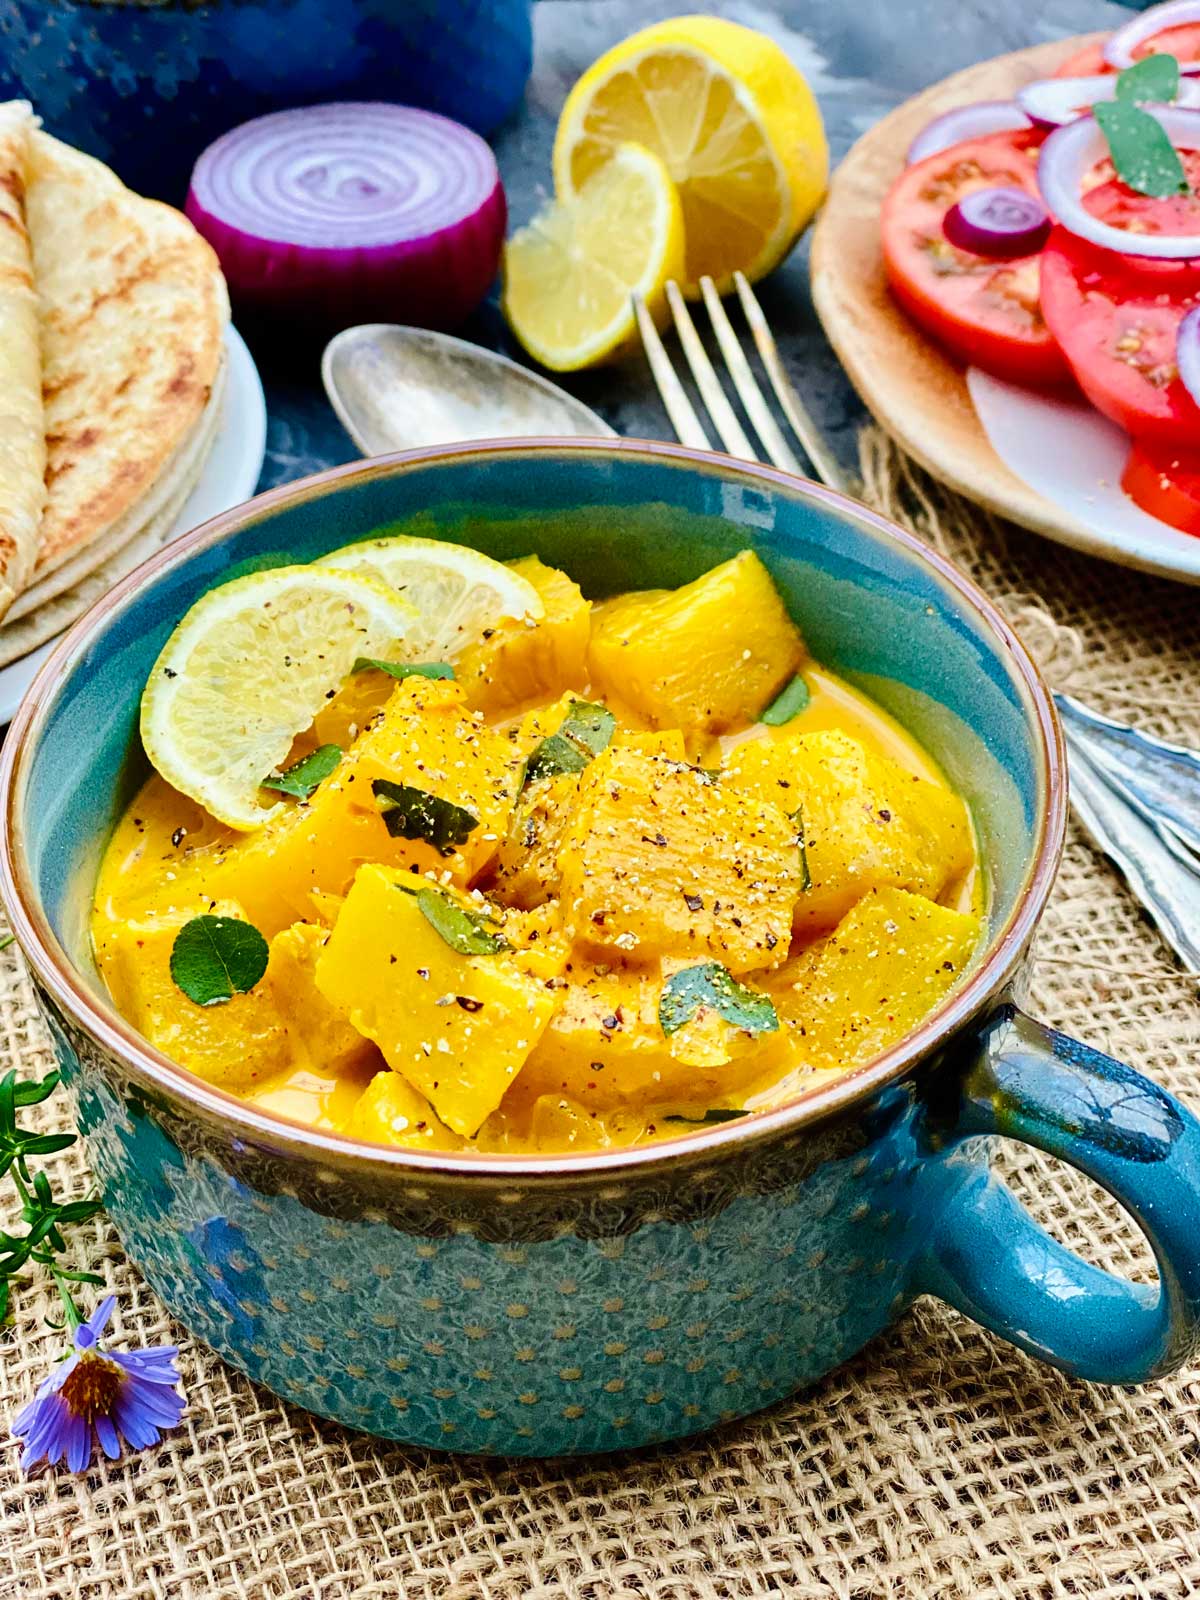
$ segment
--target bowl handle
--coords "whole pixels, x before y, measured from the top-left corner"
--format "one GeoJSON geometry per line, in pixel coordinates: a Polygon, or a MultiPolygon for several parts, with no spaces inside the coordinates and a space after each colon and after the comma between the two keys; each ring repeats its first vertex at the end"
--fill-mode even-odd
{"type": "Polygon", "coordinates": [[[941,1170],[947,1161],[961,1174],[939,1206],[931,1241],[916,1265],[915,1289],[933,1293],[1033,1355],[1081,1378],[1110,1383],[1136,1383],[1175,1371],[1200,1348],[1200,1121],[1173,1096],[1129,1068],[1005,1005],[986,1025],[977,1051],[939,1074],[931,1094],[929,1132],[942,1152],[941,1170]],[[1018,1138],[1078,1168],[1113,1194],[1143,1229],[1158,1261],[1159,1286],[1138,1284],[1090,1265],[1042,1229],[1005,1183],[960,1146],[980,1134],[1018,1138]]]}

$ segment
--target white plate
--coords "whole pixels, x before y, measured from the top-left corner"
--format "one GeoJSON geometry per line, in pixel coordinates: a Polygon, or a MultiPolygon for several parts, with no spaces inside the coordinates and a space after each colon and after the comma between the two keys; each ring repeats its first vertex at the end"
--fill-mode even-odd
{"type": "Polygon", "coordinates": [[[1089,529],[1091,551],[1187,582],[1200,583],[1200,538],[1180,532],[1138,508],[1121,490],[1120,479],[1130,447],[1129,436],[1083,400],[1053,397],[1014,385],[971,367],[966,381],[977,415],[993,448],[1011,471],[1077,523],[1089,529]]]}
{"type": "MultiPolygon", "coordinates": [[[[228,327],[226,335],[228,370],[217,433],[198,481],[183,506],[169,540],[252,497],[260,476],[265,455],[267,414],[261,380],[247,346],[234,328],[228,327]]],[[[56,644],[57,637],[0,670],[0,727],[8,724],[35,675],[56,644]]]]}

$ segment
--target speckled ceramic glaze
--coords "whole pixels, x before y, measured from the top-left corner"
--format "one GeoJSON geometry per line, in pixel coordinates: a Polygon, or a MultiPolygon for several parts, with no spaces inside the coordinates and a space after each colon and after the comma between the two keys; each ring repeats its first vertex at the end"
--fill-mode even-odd
{"type": "Polygon", "coordinates": [[[0,0],[0,98],[30,98],[49,131],[112,165],[126,184],[181,204],[193,162],[211,140],[244,120],[279,108],[340,99],[386,99],[439,111],[487,135],[512,113],[520,100],[532,61],[530,0],[150,0],[0,0]]]}
{"type": "Polygon", "coordinates": [[[1200,1126],[1178,1102],[1128,1069],[1027,1019],[1011,997],[1058,859],[1065,803],[1059,735],[1048,696],[1018,643],[982,597],[930,550],[843,498],[767,469],[630,441],[513,442],[407,455],[346,468],[275,492],[206,526],[140,569],[72,631],[38,679],[5,744],[3,894],[77,1099],[93,1166],[128,1252],[172,1310],[232,1363],[295,1403],[374,1433],[471,1452],[586,1452],[671,1438],[755,1410],[844,1361],[923,1292],[935,1292],[1033,1353],[1086,1378],[1133,1383],[1176,1368],[1195,1351],[1200,1320],[1200,1126]],[[154,656],[185,609],[212,584],[247,569],[306,559],[396,522],[508,557],[531,551],[570,570],[590,594],[686,581],[746,545],[762,554],[815,653],[912,727],[971,801],[990,879],[990,936],[972,975],[920,1030],[882,1059],[781,1109],[648,1149],[526,1160],[383,1150],[267,1118],[179,1071],[139,1040],[105,1000],[90,960],[85,919],[97,861],[112,824],[146,770],[135,732],[140,690],[154,656]],[[1162,1287],[1137,1287],[1090,1267],[1044,1234],[987,1165],[995,1135],[1020,1137],[1069,1160],[1112,1190],[1145,1228],[1158,1256],[1162,1287]]]}

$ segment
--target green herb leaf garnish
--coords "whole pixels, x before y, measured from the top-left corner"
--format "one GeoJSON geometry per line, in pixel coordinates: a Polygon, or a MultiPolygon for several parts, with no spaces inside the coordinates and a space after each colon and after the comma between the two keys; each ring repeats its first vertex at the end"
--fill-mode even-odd
{"type": "Polygon", "coordinates": [[[458,953],[466,955],[490,955],[509,950],[512,946],[494,928],[485,915],[468,910],[455,900],[434,888],[418,888],[415,898],[418,908],[444,941],[458,953]]]}
{"type": "Polygon", "coordinates": [[[355,674],[370,670],[379,671],[399,681],[415,675],[429,679],[453,680],[455,676],[454,667],[446,662],[412,663],[392,662],[374,658],[358,657],[354,663],[352,670],[355,674]]]}
{"type": "Polygon", "coordinates": [[[321,746],[289,767],[262,780],[261,786],[303,799],[308,799],[322,781],[332,773],[342,759],[343,750],[334,743],[321,746]]]}
{"type": "Polygon", "coordinates": [[[1189,193],[1189,187],[1182,162],[1165,131],[1150,114],[1126,98],[1098,104],[1093,108],[1094,115],[1106,138],[1111,158],[1118,177],[1130,188],[1139,193],[1158,198],[1189,193]]]}
{"type": "Polygon", "coordinates": [[[1115,90],[1116,100],[1134,103],[1171,103],[1177,99],[1180,79],[1179,63],[1176,57],[1167,53],[1155,52],[1146,56],[1118,74],[1115,90]]]}
{"type": "Polygon", "coordinates": [[[379,804],[385,826],[390,837],[426,841],[443,856],[450,856],[479,824],[479,819],[468,810],[452,802],[417,788],[383,779],[374,779],[371,789],[379,804]]]}
{"type": "Polygon", "coordinates": [[[788,817],[796,827],[798,836],[797,841],[800,855],[801,873],[801,892],[807,892],[811,891],[813,884],[807,853],[807,843],[804,830],[803,807],[799,806],[788,817]]]}
{"type": "Polygon", "coordinates": [[[581,772],[591,760],[609,745],[615,729],[615,716],[605,706],[583,701],[574,701],[557,731],[539,742],[526,761],[524,784],[559,774],[581,772]]]}
{"type": "Polygon", "coordinates": [[[790,721],[806,708],[812,698],[805,679],[797,673],[780,693],[759,715],[758,721],[769,726],[781,726],[790,721]]]}
{"type": "Polygon", "coordinates": [[[708,962],[678,970],[664,984],[659,1004],[659,1020],[664,1033],[669,1036],[694,1018],[701,1008],[712,1008],[728,1023],[752,1034],[774,1031],[779,1027],[777,1014],[770,998],[741,984],[720,963],[708,962]]]}
{"type": "Polygon", "coordinates": [[[660,1119],[666,1122],[683,1124],[691,1126],[717,1125],[747,1116],[749,1112],[743,1109],[723,1108],[711,1108],[698,1117],[690,1117],[674,1114],[667,1115],[660,1119]]]}
{"type": "Polygon", "coordinates": [[[177,987],[198,1006],[208,1006],[227,1002],[237,993],[248,992],[262,977],[268,965],[269,947],[263,935],[249,922],[226,916],[201,915],[191,919],[176,936],[170,958],[170,974],[177,987]]]}

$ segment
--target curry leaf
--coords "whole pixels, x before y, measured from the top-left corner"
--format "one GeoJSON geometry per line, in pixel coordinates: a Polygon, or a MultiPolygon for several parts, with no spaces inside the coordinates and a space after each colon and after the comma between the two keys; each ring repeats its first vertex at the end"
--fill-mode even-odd
{"type": "Polygon", "coordinates": [[[1189,187],[1181,160],[1166,132],[1148,112],[1126,98],[1095,105],[1094,115],[1106,138],[1113,164],[1118,176],[1129,188],[1152,197],[1161,198],[1188,193],[1189,187]]]}
{"type": "Polygon", "coordinates": [[[412,676],[418,676],[430,679],[455,679],[454,666],[445,662],[413,663],[391,662],[374,658],[358,657],[354,663],[352,670],[355,674],[370,670],[377,670],[397,680],[402,680],[412,676]]]}
{"type": "Polygon", "coordinates": [[[426,841],[443,856],[450,856],[479,824],[479,819],[470,811],[450,801],[417,788],[383,779],[374,779],[371,789],[379,804],[385,826],[390,837],[426,841]]]}
{"type": "Polygon", "coordinates": [[[804,678],[797,673],[780,693],[759,715],[758,722],[771,726],[780,726],[790,721],[806,708],[811,698],[808,686],[804,678]]]}
{"type": "Polygon", "coordinates": [[[1115,87],[1115,96],[1118,101],[1167,103],[1174,102],[1178,95],[1180,72],[1177,57],[1163,52],[1153,52],[1119,73],[1115,87]]]}
{"type": "Polygon", "coordinates": [[[458,953],[466,955],[488,955],[510,950],[509,944],[484,915],[469,910],[450,897],[433,888],[422,888],[415,893],[418,908],[444,941],[458,953]]]}
{"type": "Polygon", "coordinates": [[[664,1034],[670,1035],[689,1022],[704,1008],[713,1009],[728,1023],[752,1034],[774,1031],[779,1027],[777,1014],[770,998],[741,984],[719,963],[707,962],[678,970],[665,982],[659,1004],[659,1018],[664,1034]]]}
{"type": "Polygon", "coordinates": [[[741,1118],[749,1114],[746,1110],[730,1108],[711,1108],[698,1117],[670,1114],[661,1119],[666,1122],[695,1126],[716,1125],[741,1118]]]}
{"type": "Polygon", "coordinates": [[[342,748],[335,744],[327,744],[321,746],[289,767],[262,780],[261,786],[305,800],[309,798],[321,782],[333,772],[343,757],[342,748]]]}
{"type": "Polygon", "coordinates": [[[524,783],[528,783],[558,774],[579,772],[610,743],[615,727],[615,716],[605,706],[583,701],[573,701],[557,731],[544,739],[534,748],[526,764],[524,783]]]}
{"type": "Polygon", "coordinates": [[[208,1006],[227,1002],[237,993],[248,992],[262,977],[268,964],[269,948],[264,936],[250,923],[228,916],[202,915],[191,919],[176,936],[170,958],[170,974],[177,987],[198,1006],[208,1006]]]}

